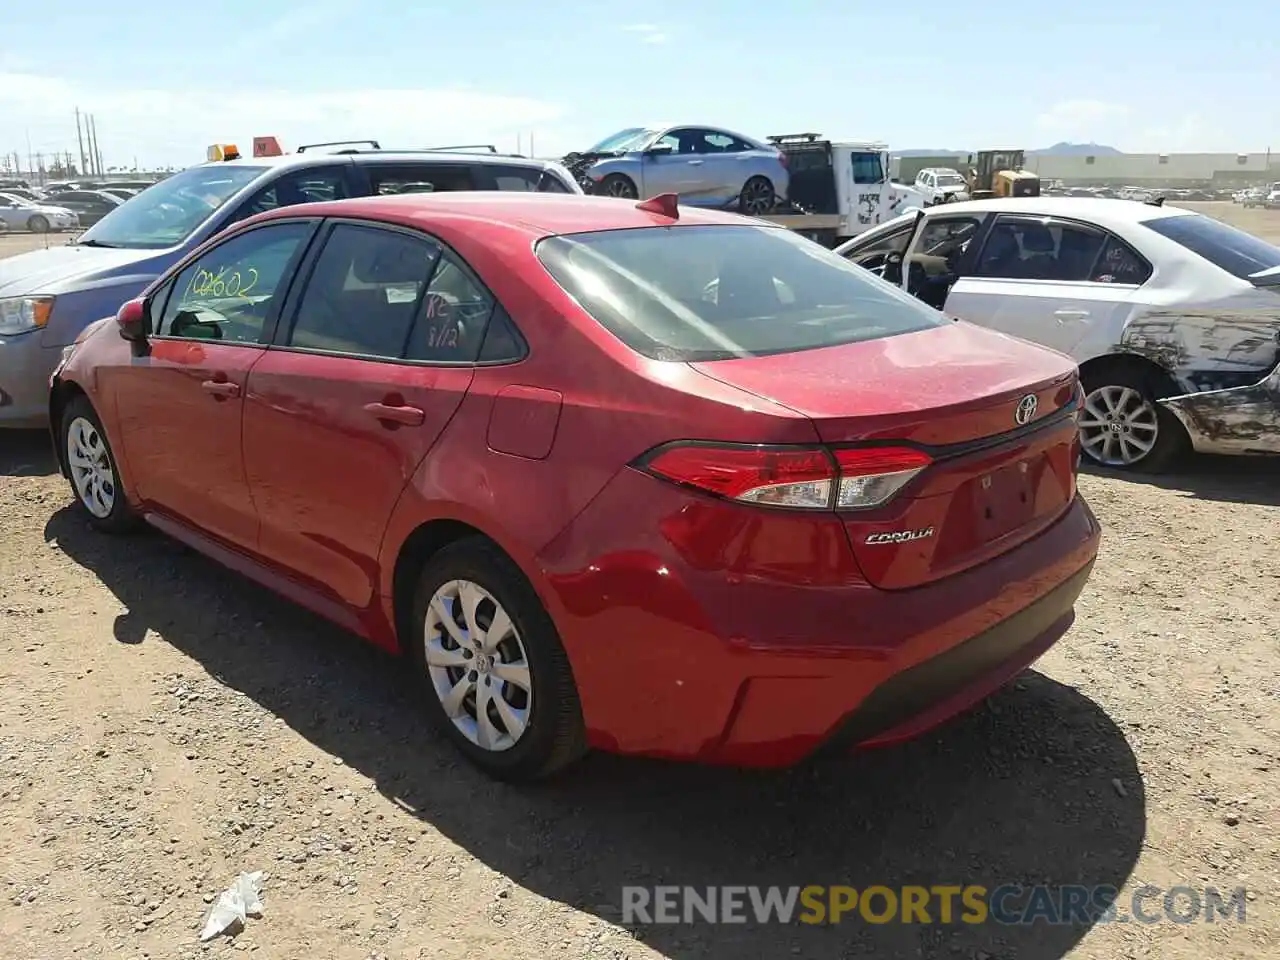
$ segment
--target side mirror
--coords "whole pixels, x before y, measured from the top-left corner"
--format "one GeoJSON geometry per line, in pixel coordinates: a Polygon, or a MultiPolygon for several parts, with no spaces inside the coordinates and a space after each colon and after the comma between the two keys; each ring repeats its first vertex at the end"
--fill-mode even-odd
{"type": "Polygon", "coordinates": [[[148,309],[144,298],[137,298],[126,302],[121,306],[116,316],[116,321],[120,335],[125,340],[136,343],[146,339],[148,332],[148,309]]]}
{"type": "Polygon", "coordinates": [[[644,151],[644,155],[648,157],[653,157],[669,155],[673,153],[673,147],[669,144],[655,144],[644,151]]]}

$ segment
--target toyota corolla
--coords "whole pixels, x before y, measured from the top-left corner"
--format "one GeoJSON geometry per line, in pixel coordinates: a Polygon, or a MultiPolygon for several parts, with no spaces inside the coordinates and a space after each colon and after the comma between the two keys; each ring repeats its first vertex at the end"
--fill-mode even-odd
{"type": "Polygon", "coordinates": [[[878,746],[914,736],[975,703],[1032,663],[1068,630],[1099,546],[1099,526],[1077,491],[1079,390],[1075,365],[1063,355],[946,317],[822,247],[783,229],[734,215],[680,208],[671,194],[643,202],[580,196],[460,193],[322,202],[260,214],[207,241],[67,350],[51,381],[49,412],[63,471],[92,526],[116,533],[144,521],[378,644],[407,656],[437,726],[473,763],[503,780],[546,777],[592,749],[739,765],[788,766],[825,747],[878,746]]]}

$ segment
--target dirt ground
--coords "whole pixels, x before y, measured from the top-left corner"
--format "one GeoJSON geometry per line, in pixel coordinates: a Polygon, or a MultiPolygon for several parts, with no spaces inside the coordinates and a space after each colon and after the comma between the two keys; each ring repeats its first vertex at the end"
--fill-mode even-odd
{"type": "MultiPolygon", "coordinates": [[[[1246,960],[1280,957],[1280,687],[1276,669],[1280,630],[1280,464],[1198,459],[1176,476],[1144,480],[1089,473],[1080,484],[1105,527],[1104,548],[1070,634],[1031,671],[982,707],[913,744],[768,777],[595,756],[566,780],[534,789],[500,788],[474,773],[428,733],[394,661],[155,533],[121,541],[92,534],[73,512],[42,435],[0,435],[0,958],[306,957],[327,960],[568,957],[700,960],[803,957],[1246,960]],[[621,886],[667,884],[1113,884],[1123,905],[1142,884],[1249,887],[1246,922],[1010,926],[987,925],[657,926],[630,932],[620,925],[621,886]],[[242,871],[265,869],[265,913],[232,941],[196,942],[209,902],[242,871]]],[[[1280,238],[1280,213],[1217,205],[1201,205],[1258,233],[1280,238]]],[[[0,253],[13,253],[23,237],[0,238],[0,253]]]]}

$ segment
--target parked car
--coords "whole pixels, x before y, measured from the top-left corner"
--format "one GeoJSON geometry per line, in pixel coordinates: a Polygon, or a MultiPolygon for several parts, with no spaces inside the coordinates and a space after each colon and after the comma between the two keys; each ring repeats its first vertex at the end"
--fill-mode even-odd
{"type": "Polygon", "coordinates": [[[79,225],[77,214],[71,210],[55,204],[29,200],[4,191],[0,196],[0,222],[4,222],[8,228],[26,230],[36,233],[44,233],[54,230],[76,229],[79,225]]]}
{"type": "Polygon", "coordinates": [[[789,179],[784,154],[774,146],[726,129],[703,126],[681,126],[677,127],[629,128],[607,137],[583,153],[566,155],[563,162],[573,171],[588,192],[628,199],[648,198],[669,192],[678,194],[682,204],[736,210],[757,216],[769,213],[787,198],[789,179]]]}
{"type": "Polygon", "coordinates": [[[1054,352],[944,317],[786,228],[723,213],[677,208],[674,195],[634,204],[606,198],[472,193],[387,196],[280,209],[255,216],[206,242],[67,350],[50,386],[50,416],[61,466],[90,525],[111,533],[142,519],[379,644],[408,655],[436,723],[471,761],[498,778],[547,776],[590,748],[763,767],[791,764],[823,745],[886,743],[915,735],[994,691],[1036,658],[1067,630],[1099,545],[1099,527],[1076,490],[1078,386],[1074,364],[1054,352]]]}
{"type": "Polygon", "coordinates": [[[1207,216],[1157,203],[1066,198],[969,201],[902,217],[837,249],[851,261],[877,271],[948,314],[1062,351],[1078,361],[1087,396],[1081,426],[1084,454],[1096,463],[1115,468],[1157,471],[1170,465],[1189,443],[1197,451],[1228,454],[1280,453],[1280,290],[1268,270],[1280,266],[1280,248],[1207,216]]]}
{"type": "Polygon", "coordinates": [[[1241,199],[1241,205],[1246,208],[1251,208],[1265,205],[1266,200],[1268,196],[1268,191],[1262,188],[1251,188],[1243,192],[1241,199]]]}
{"type": "Polygon", "coordinates": [[[913,186],[924,195],[926,206],[969,199],[968,185],[963,176],[956,170],[949,168],[925,168],[918,172],[913,186]]]}
{"type": "Polygon", "coordinates": [[[74,212],[77,216],[81,226],[91,226],[114,211],[124,202],[120,197],[98,190],[73,190],[59,192],[52,197],[56,204],[74,212]]]}
{"type": "Polygon", "coordinates": [[[29,201],[44,201],[44,196],[38,189],[27,187],[17,187],[0,185],[0,193],[13,197],[29,201]]]}
{"type": "Polygon", "coordinates": [[[138,190],[118,187],[103,187],[100,192],[108,194],[117,198],[123,202],[128,200],[137,195],[138,190]]]}
{"type": "Polygon", "coordinates": [[[567,170],[555,163],[501,155],[429,151],[399,152],[370,149],[341,155],[309,152],[277,157],[212,162],[191,167],[147,189],[89,228],[75,243],[0,260],[0,427],[37,427],[45,424],[48,379],[61,351],[90,322],[115,311],[165,269],[216,232],[255,213],[278,206],[391,191],[408,182],[429,182],[434,190],[582,191],[567,170]]]}

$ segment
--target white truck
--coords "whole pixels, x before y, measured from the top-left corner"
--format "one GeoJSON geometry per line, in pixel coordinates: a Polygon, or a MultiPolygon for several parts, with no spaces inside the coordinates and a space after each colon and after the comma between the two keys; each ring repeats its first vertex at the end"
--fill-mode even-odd
{"type": "Polygon", "coordinates": [[[889,173],[889,147],[883,142],[826,139],[816,132],[773,136],[766,138],[784,155],[790,178],[787,208],[762,218],[796,231],[828,247],[833,247],[901,214],[911,207],[925,207],[925,195],[915,188],[891,181],[889,173]]]}

